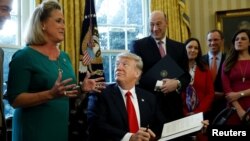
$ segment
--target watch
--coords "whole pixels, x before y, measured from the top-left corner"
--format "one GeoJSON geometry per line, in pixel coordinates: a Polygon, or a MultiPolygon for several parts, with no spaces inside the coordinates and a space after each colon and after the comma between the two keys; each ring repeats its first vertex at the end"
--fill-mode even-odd
{"type": "Polygon", "coordinates": [[[240,94],[240,97],[244,97],[245,95],[242,91],[240,94]]]}
{"type": "Polygon", "coordinates": [[[177,81],[177,87],[176,92],[179,93],[180,93],[181,85],[181,83],[178,79],[177,81]]]}

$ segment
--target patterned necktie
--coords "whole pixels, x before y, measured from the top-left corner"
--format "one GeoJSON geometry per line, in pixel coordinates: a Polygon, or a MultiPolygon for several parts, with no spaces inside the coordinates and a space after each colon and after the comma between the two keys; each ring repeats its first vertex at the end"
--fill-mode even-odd
{"type": "Polygon", "coordinates": [[[135,133],[139,130],[137,118],[134,106],[132,102],[131,97],[132,94],[128,91],[126,94],[126,103],[128,116],[129,128],[129,129],[131,133],[135,133]]]}
{"type": "Polygon", "coordinates": [[[162,58],[166,55],[163,45],[163,43],[164,42],[160,41],[158,43],[158,48],[162,58]]]}
{"type": "Polygon", "coordinates": [[[215,80],[217,73],[217,60],[216,62],[217,58],[216,56],[213,56],[211,66],[210,68],[212,76],[213,81],[215,81],[215,80]]]}

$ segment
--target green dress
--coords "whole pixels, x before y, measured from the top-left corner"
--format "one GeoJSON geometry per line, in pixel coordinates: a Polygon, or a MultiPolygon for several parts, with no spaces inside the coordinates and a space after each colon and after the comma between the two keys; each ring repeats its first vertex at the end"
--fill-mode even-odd
{"type": "MultiPolygon", "coordinates": [[[[76,83],[76,80],[72,65],[68,56],[66,53],[61,51],[58,60],[51,60],[46,56],[35,50],[27,46],[22,49],[18,51],[14,54],[10,63],[10,66],[8,79],[7,94],[9,102],[12,103],[17,96],[18,95],[23,92],[27,92],[32,93],[44,91],[51,89],[57,80],[59,69],[62,69],[62,80],[69,78],[73,79],[72,83],[76,83]]],[[[13,141],[68,141],[68,129],[69,107],[69,101],[68,97],[60,97],[62,98],[57,98],[36,106],[25,108],[16,108],[14,114],[13,118],[12,137],[13,141]]]]}

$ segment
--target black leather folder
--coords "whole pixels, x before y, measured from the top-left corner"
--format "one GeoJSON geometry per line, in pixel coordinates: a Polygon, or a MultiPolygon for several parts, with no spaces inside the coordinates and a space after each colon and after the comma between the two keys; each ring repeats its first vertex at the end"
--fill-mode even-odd
{"type": "Polygon", "coordinates": [[[157,80],[163,80],[161,79],[166,78],[175,79],[173,78],[179,79],[177,78],[184,74],[184,72],[174,60],[168,55],[166,55],[166,56],[157,62],[153,67],[143,74],[141,78],[140,83],[143,83],[144,87],[148,88],[146,89],[151,89],[154,87],[157,80]],[[155,84],[152,84],[153,83],[155,84]]]}

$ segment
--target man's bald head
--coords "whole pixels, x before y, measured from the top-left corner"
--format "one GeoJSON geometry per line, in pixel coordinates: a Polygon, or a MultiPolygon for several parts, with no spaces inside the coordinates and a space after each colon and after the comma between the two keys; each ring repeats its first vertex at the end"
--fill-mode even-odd
{"type": "Polygon", "coordinates": [[[158,11],[154,11],[151,13],[150,20],[150,26],[151,36],[157,40],[161,40],[161,39],[165,38],[166,35],[165,35],[167,27],[167,19],[165,14],[163,13],[165,12],[160,11],[156,10],[158,11]]]}

